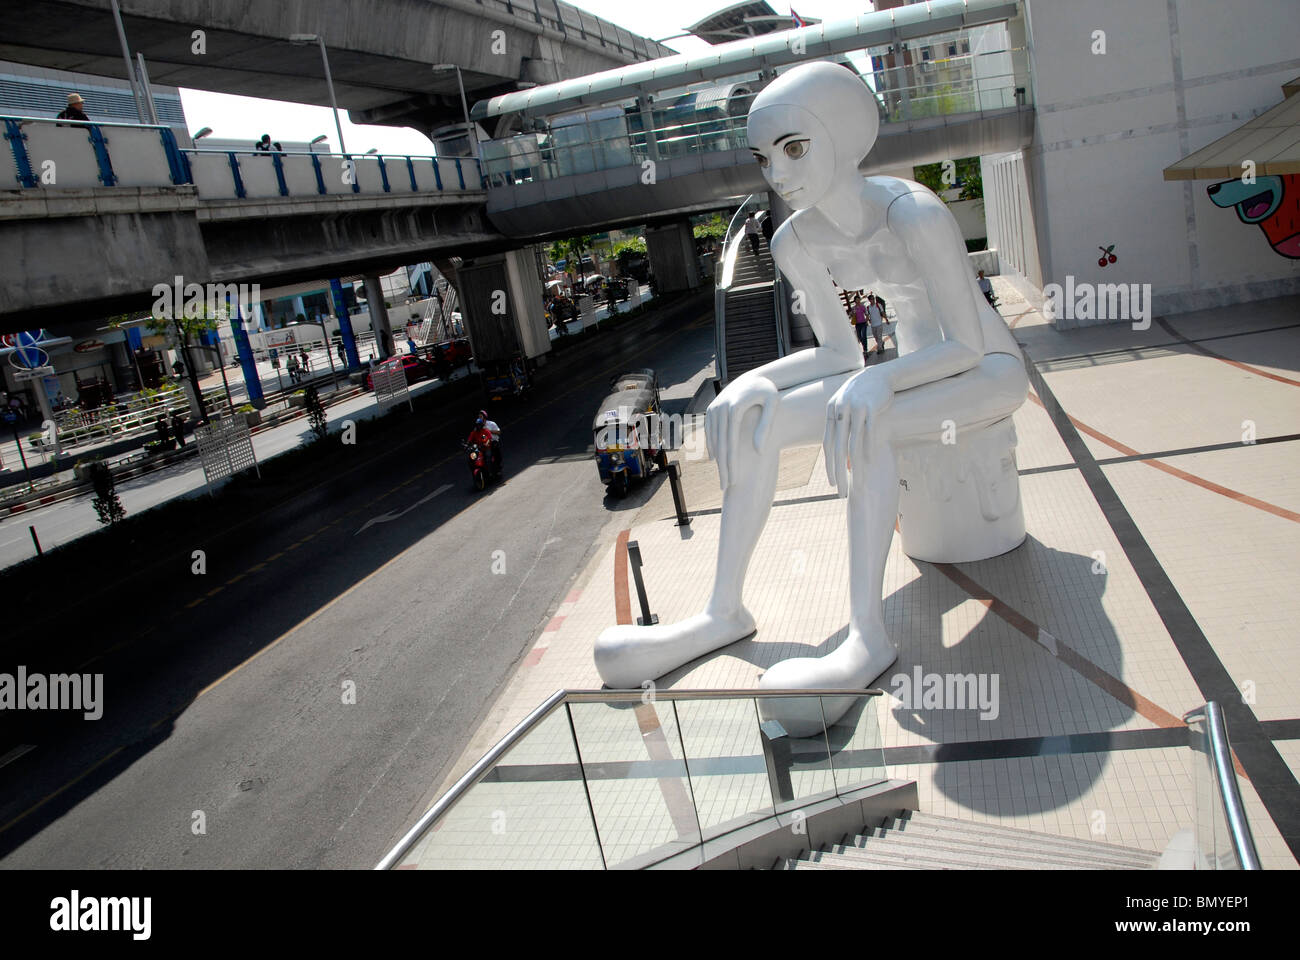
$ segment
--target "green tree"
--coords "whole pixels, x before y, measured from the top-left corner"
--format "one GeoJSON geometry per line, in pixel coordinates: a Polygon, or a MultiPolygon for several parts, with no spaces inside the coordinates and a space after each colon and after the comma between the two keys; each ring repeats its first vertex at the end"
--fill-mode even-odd
{"type": "Polygon", "coordinates": [[[304,392],[304,406],[307,412],[309,426],[317,441],[325,440],[327,433],[327,414],[314,386],[307,386],[304,392]]]}
{"type": "Polygon", "coordinates": [[[720,213],[715,213],[708,218],[698,223],[693,226],[693,236],[695,240],[708,239],[716,239],[720,241],[725,238],[727,226],[720,213]]]}
{"type": "Polygon", "coordinates": [[[190,345],[207,331],[215,330],[224,316],[224,309],[210,310],[205,304],[198,312],[198,316],[188,316],[178,303],[172,311],[173,317],[162,317],[151,315],[147,323],[148,330],[157,335],[171,335],[181,350],[189,379],[199,408],[200,420],[207,421],[208,414],[199,384],[195,367],[190,352],[190,345]]]}
{"type": "Polygon", "coordinates": [[[89,470],[95,495],[92,504],[99,522],[104,525],[110,525],[124,519],[127,514],[115,491],[115,482],[110,469],[101,459],[90,463],[89,470]]]}

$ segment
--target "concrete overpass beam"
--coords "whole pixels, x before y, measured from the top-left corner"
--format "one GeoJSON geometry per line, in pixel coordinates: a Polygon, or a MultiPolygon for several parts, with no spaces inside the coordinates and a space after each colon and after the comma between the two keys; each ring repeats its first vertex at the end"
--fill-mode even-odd
{"type": "Polygon", "coordinates": [[[687,220],[666,225],[646,228],[647,253],[659,293],[664,293],[699,287],[700,280],[691,223],[687,220]]]}

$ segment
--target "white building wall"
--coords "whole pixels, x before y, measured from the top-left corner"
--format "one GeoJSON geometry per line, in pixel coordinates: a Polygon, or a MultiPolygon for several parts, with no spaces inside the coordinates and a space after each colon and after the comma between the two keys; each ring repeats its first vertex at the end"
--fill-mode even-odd
{"type": "Polygon", "coordinates": [[[1023,156],[1020,152],[981,157],[981,174],[984,190],[985,216],[989,248],[998,251],[999,271],[1003,273],[1017,273],[1039,287],[1043,284],[1023,156]]]}
{"type": "MultiPolygon", "coordinates": [[[[1212,181],[1165,182],[1162,169],[1281,102],[1281,84],[1300,73],[1296,0],[1091,0],[1087,3],[1026,0],[1037,117],[1033,144],[1025,152],[1025,180],[1035,213],[1042,282],[1133,283],[1150,283],[1155,315],[1300,292],[1300,262],[1273,253],[1259,228],[1240,223],[1233,211],[1214,207],[1205,193],[1212,181]],[[1116,263],[1100,268],[1098,248],[1115,244],[1116,263]],[[1105,31],[1106,54],[1093,54],[1094,30],[1105,31]]],[[[999,218],[999,244],[1009,244],[1012,216],[999,218]]],[[[1027,255],[1017,269],[1033,279],[1027,255]]],[[[1011,167],[1004,175],[1015,179],[1014,161],[999,161],[1011,167]]]]}

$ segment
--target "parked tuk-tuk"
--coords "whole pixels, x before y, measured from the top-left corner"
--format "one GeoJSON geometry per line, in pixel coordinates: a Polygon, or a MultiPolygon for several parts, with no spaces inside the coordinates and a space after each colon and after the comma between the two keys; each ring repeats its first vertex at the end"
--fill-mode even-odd
{"type": "Polygon", "coordinates": [[[652,463],[666,470],[669,461],[662,436],[661,407],[657,377],[652,369],[640,369],[615,378],[611,384],[611,393],[603,400],[593,423],[595,452],[600,478],[616,496],[626,496],[632,480],[647,478],[652,463]]]}
{"type": "Polygon", "coordinates": [[[486,400],[490,402],[499,401],[520,396],[531,389],[532,383],[528,363],[520,354],[509,360],[487,362],[482,373],[482,379],[486,400]]]}

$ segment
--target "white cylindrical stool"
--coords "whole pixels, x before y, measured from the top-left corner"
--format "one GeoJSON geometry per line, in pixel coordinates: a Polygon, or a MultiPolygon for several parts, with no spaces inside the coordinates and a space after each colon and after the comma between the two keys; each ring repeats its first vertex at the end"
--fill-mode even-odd
{"type": "Polygon", "coordinates": [[[899,522],[904,552],[915,560],[952,563],[978,561],[1002,554],[1020,545],[1026,534],[1015,453],[1017,438],[1010,416],[986,426],[954,432],[951,443],[931,443],[903,448],[899,456],[900,495],[899,522]]]}

